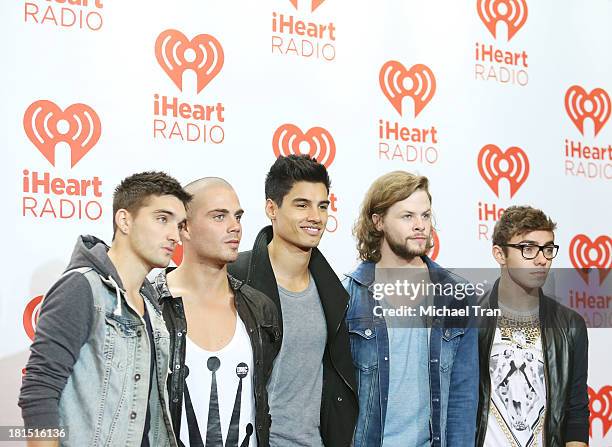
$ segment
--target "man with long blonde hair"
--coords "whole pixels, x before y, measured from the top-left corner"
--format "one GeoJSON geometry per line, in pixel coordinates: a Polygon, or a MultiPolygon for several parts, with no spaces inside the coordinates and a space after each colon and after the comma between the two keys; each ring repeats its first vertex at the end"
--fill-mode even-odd
{"type": "MultiPolygon", "coordinates": [[[[416,317],[407,326],[404,320],[392,318],[393,299],[387,295],[387,288],[379,288],[379,278],[391,275],[408,278],[414,286],[418,277],[423,284],[455,285],[463,281],[431,260],[427,255],[432,247],[432,210],[427,178],[402,171],[395,171],[378,178],[366,193],[354,231],[361,263],[343,282],[350,296],[346,321],[349,330],[353,360],[357,372],[360,409],[354,441],[355,447],[436,446],[468,446],[474,444],[478,381],[478,351],[476,330],[442,317],[426,321],[416,317]]],[[[435,294],[429,297],[435,305],[465,307],[466,302],[435,294]]],[[[427,303],[426,292],[412,298],[414,303],[427,303]]]]}

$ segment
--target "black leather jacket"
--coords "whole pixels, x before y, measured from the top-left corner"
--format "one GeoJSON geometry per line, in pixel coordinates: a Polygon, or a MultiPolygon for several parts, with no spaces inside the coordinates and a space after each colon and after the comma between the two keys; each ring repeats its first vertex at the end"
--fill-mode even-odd
{"type": "MultiPolygon", "coordinates": [[[[323,359],[323,386],[321,402],[320,431],[324,445],[328,447],[347,447],[351,444],[359,410],[357,397],[355,373],[351,355],[348,331],[345,322],[345,316],[348,305],[348,294],[338,278],[319,250],[314,248],[310,257],[309,270],[316,284],[325,316],[328,337],[323,359]]],[[[266,294],[275,302],[280,314],[281,308],[278,287],[270,261],[267,246],[273,237],[272,227],[268,226],[261,230],[256,238],[252,251],[241,253],[237,261],[228,265],[228,272],[266,294]]]]}
{"type": "MultiPolygon", "coordinates": [[[[269,447],[269,432],[271,423],[266,386],[272,370],[273,362],[280,350],[282,339],[282,331],[276,307],[270,299],[259,291],[228,275],[230,285],[234,292],[235,305],[239,316],[247,329],[253,349],[254,371],[254,385],[256,413],[255,418],[255,431],[259,447],[269,447]]],[[[175,268],[168,268],[157,276],[154,284],[158,293],[163,314],[170,336],[170,360],[169,365],[171,372],[168,377],[169,407],[174,431],[180,446],[181,417],[185,378],[185,337],[187,327],[182,298],[172,296],[166,284],[166,274],[175,268]]]]}
{"type": "MultiPolygon", "coordinates": [[[[585,321],[578,313],[560,304],[540,291],[539,313],[541,336],[543,352],[546,389],[546,411],[543,431],[545,447],[564,447],[566,442],[577,441],[588,443],[589,437],[589,409],[587,385],[588,339],[585,321]]],[[[491,318],[486,326],[479,331],[480,385],[477,434],[477,447],[483,446],[486,434],[489,411],[491,386],[489,367],[490,354],[497,324],[496,319],[491,318]]],[[[498,279],[489,295],[481,305],[498,308],[498,279]]]]}

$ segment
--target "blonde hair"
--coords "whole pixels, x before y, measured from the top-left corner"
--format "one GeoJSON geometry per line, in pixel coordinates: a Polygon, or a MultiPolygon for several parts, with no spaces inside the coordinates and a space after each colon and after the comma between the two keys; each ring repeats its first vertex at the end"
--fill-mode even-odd
{"type": "Polygon", "coordinates": [[[425,191],[431,203],[432,199],[428,189],[429,184],[427,177],[417,175],[404,171],[393,171],[382,176],[375,180],[367,192],[362,203],[359,215],[353,229],[353,233],[357,240],[357,248],[361,261],[379,262],[381,257],[380,248],[384,235],[383,231],[377,231],[372,218],[373,213],[383,217],[394,204],[407,198],[418,190],[425,191]]]}

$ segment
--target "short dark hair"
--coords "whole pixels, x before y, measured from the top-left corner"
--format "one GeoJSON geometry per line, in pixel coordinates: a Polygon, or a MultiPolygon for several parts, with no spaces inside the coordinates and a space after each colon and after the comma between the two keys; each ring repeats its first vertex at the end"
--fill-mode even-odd
{"type": "Polygon", "coordinates": [[[541,210],[528,206],[509,206],[502,214],[499,220],[495,225],[492,238],[493,245],[497,245],[503,247],[503,251],[507,254],[507,249],[503,245],[507,244],[514,236],[521,235],[534,231],[548,231],[553,232],[556,228],[556,223],[541,210]]]}
{"type": "Polygon", "coordinates": [[[266,177],[265,184],[265,193],[266,199],[271,199],[280,207],[284,198],[292,188],[296,182],[303,181],[314,183],[323,183],[329,193],[331,183],[326,167],[313,158],[307,155],[292,155],[286,156],[280,156],[271,167],[266,177]]]}
{"type": "Polygon", "coordinates": [[[125,209],[132,214],[136,214],[141,208],[147,204],[148,200],[151,196],[156,196],[171,195],[179,199],[186,208],[193,195],[185,191],[176,179],[163,172],[147,171],[148,172],[137,173],[123,179],[119,185],[115,188],[113,196],[113,236],[117,229],[114,217],[119,209],[125,209]]]}

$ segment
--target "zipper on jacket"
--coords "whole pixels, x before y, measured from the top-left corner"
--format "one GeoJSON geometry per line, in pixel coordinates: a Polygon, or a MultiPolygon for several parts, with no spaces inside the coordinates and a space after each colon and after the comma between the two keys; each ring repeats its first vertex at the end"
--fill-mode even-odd
{"type": "MultiPolygon", "coordinates": [[[[343,381],[352,392],[356,395],[357,393],[338,369],[335,363],[334,362],[333,356],[330,348],[330,358],[332,365],[336,371],[343,381]]],[[[338,335],[340,327],[345,318],[347,312],[349,307],[349,303],[347,302],[343,316],[338,324],[334,335],[338,335]]]]}
{"type": "MultiPolygon", "coordinates": [[[[488,391],[488,398],[486,404],[486,413],[484,421],[484,430],[482,442],[483,443],[479,445],[484,445],[485,440],[488,426],[488,421],[490,409],[491,391],[491,381],[489,367],[487,367],[488,391]]],[[[487,365],[489,365],[495,334],[497,330],[497,325],[498,319],[495,315],[494,319],[492,339],[490,340],[490,344],[488,350],[487,365]]],[[[485,405],[484,401],[482,405],[485,405]]]]}
{"type": "Polygon", "coordinates": [[[239,291],[234,291],[234,301],[237,313],[237,318],[240,318],[247,328],[250,335],[251,346],[253,351],[254,365],[253,377],[255,378],[255,388],[253,392],[255,403],[255,424],[254,431],[255,437],[260,443],[260,432],[264,427],[259,428],[259,424],[263,422],[258,416],[258,413],[261,412],[261,402],[258,394],[261,387],[260,383],[263,378],[256,372],[263,367],[263,341],[260,328],[253,313],[248,307],[243,305],[238,296],[239,291]],[[257,346],[252,335],[253,331],[257,331],[257,346]],[[244,313],[249,313],[251,318],[244,313]]]}
{"type": "Polygon", "coordinates": [[[549,401],[551,396],[549,396],[550,389],[548,385],[549,385],[548,371],[548,360],[547,351],[545,347],[545,339],[543,323],[540,323],[542,349],[544,360],[544,369],[545,387],[547,394],[546,399],[545,412],[542,431],[543,447],[546,447],[548,444],[546,435],[547,431],[547,424],[549,409],[549,401]]]}

